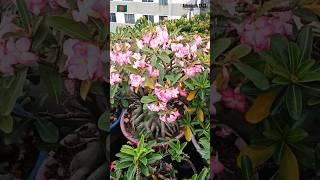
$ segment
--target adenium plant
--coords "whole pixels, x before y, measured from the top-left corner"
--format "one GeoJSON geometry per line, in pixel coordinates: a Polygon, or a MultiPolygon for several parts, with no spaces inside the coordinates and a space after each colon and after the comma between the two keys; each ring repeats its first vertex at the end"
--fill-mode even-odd
{"type": "Polygon", "coordinates": [[[158,134],[164,137],[166,133],[164,124],[170,124],[174,123],[181,118],[185,104],[182,99],[188,95],[188,87],[184,84],[188,79],[192,79],[204,73],[209,71],[202,59],[209,59],[209,43],[207,37],[195,36],[177,37],[170,34],[165,26],[157,26],[152,29],[146,30],[140,39],[136,39],[134,44],[131,45],[126,42],[113,44],[110,55],[111,59],[111,70],[110,79],[113,91],[120,87],[129,87],[130,91],[129,94],[136,94],[139,98],[136,102],[138,106],[143,106],[143,108],[137,108],[132,114],[133,127],[137,127],[143,122],[150,123],[145,126],[153,131],[158,131],[158,134]]]}

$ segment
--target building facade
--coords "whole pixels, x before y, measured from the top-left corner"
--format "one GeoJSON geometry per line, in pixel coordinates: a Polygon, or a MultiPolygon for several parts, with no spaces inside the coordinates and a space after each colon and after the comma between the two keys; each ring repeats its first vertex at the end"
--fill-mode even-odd
{"type": "Polygon", "coordinates": [[[157,23],[164,19],[179,19],[182,15],[186,15],[189,17],[200,13],[201,8],[195,8],[185,7],[188,5],[201,4],[202,0],[110,0],[110,31],[114,32],[118,26],[130,26],[134,25],[136,21],[140,18],[144,16],[152,22],[157,23]],[[120,5],[126,5],[127,9],[126,12],[117,12],[117,7],[120,5]]]}

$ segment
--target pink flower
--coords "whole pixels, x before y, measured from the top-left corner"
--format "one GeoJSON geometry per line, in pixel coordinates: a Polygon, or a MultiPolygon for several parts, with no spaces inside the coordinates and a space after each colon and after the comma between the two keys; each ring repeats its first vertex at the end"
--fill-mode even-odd
{"type": "Polygon", "coordinates": [[[18,64],[29,65],[34,63],[38,60],[38,56],[30,52],[29,53],[31,46],[31,40],[27,38],[21,38],[16,41],[16,42],[11,38],[7,43],[7,52],[13,54],[17,59],[18,64]]]}
{"type": "Polygon", "coordinates": [[[182,36],[178,36],[177,38],[176,36],[176,41],[178,41],[178,42],[182,40],[184,38],[182,36]]]}
{"type": "Polygon", "coordinates": [[[180,96],[186,97],[187,95],[187,93],[185,89],[184,88],[180,88],[179,91],[180,96]]]}
{"type": "Polygon", "coordinates": [[[172,43],[171,46],[171,50],[175,52],[179,50],[179,49],[183,47],[183,44],[179,43],[179,44],[172,43]]]}
{"type": "Polygon", "coordinates": [[[105,21],[107,20],[107,4],[108,2],[104,0],[77,0],[77,3],[79,11],[72,10],[72,14],[75,21],[80,22],[87,23],[88,21],[88,17],[90,16],[100,20],[105,21]]]}
{"type": "Polygon", "coordinates": [[[183,69],[183,71],[187,77],[192,78],[198,73],[202,72],[204,69],[201,65],[194,65],[196,66],[192,66],[185,69],[183,69]]]}
{"type": "Polygon", "coordinates": [[[202,41],[202,40],[201,36],[197,36],[195,39],[195,43],[197,47],[198,46],[201,45],[202,41]]]}
{"type": "Polygon", "coordinates": [[[9,76],[14,75],[14,68],[13,66],[17,64],[27,65],[28,66],[34,64],[38,60],[38,56],[30,52],[31,43],[30,39],[26,38],[21,38],[15,41],[12,37],[8,41],[0,40],[0,72],[1,72],[3,76],[9,76]]]}
{"type": "Polygon", "coordinates": [[[159,102],[160,103],[156,103],[148,104],[147,106],[149,110],[155,112],[164,111],[166,108],[166,104],[165,103],[159,102]]]}
{"type": "Polygon", "coordinates": [[[48,0],[26,0],[26,4],[28,9],[32,14],[37,15],[38,15],[42,12],[43,12],[46,7],[47,1],[48,0]]]}
{"type": "Polygon", "coordinates": [[[75,80],[67,79],[64,81],[64,85],[67,91],[70,95],[74,95],[75,93],[75,80]]]}
{"type": "Polygon", "coordinates": [[[236,110],[243,113],[245,110],[246,104],[245,97],[229,88],[222,91],[221,94],[222,98],[221,99],[225,107],[236,110]]]}
{"type": "Polygon", "coordinates": [[[169,112],[171,113],[167,114],[160,116],[160,120],[167,123],[175,122],[180,115],[181,114],[177,111],[173,112],[169,112]]]}
{"type": "Polygon", "coordinates": [[[67,1],[65,0],[48,0],[49,6],[53,9],[57,9],[59,6],[65,8],[70,8],[70,7],[67,1]]]}
{"type": "Polygon", "coordinates": [[[159,46],[160,42],[156,37],[154,40],[153,38],[150,42],[150,47],[153,48],[157,48],[159,46]]]}
{"type": "Polygon", "coordinates": [[[130,77],[130,83],[132,87],[137,87],[135,88],[143,87],[143,83],[145,79],[146,78],[142,78],[140,75],[130,74],[129,79],[130,77]]]}
{"type": "Polygon", "coordinates": [[[143,43],[148,44],[150,43],[151,38],[151,34],[147,34],[143,36],[143,43]]]}
{"type": "Polygon", "coordinates": [[[18,62],[15,56],[9,53],[9,54],[7,53],[6,46],[6,42],[2,40],[0,40],[0,71],[2,75],[3,76],[5,77],[14,75],[14,69],[13,65],[17,64],[18,62]]]}
{"type": "Polygon", "coordinates": [[[155,78],[159,76],[160,72],[160,71],[156,69],[152,69],[154,68],[149,64],[147,64],[147,68],[148,72],[151,77],[155,77],[155,78]]]}
{"type": "Polygon", "coordinates": [[[3,16],[3,17],[0,24],[0,37],[1,39],[3,35],[9,32],[17,32],[23,30],[23,29],[19,27],[12,22],[15,17],[13,16],[3,16]]]}
{"type": "Polygon", "coordinates": [[[165,103],[172,99],[177,98],[178,98],[179,93],[180,93],[178,89],[179,88],[168,88],[160,89],[157,87],[155,87],[154,92],[154,93],[160,101],[164,102],[165,103]]]}
{"type": "Polygon", "coordinates": [[[157,37],[159,44],[164,44],[168,42],[169,40],[169,35],[166,27],[162,27],[158,26],[156,27],[157,37]]]}
{"type": "Polygon", "coordinates": [[[142,40],[136,40],[136,44],[139,49],[142,49],[144,47],[143,42],[142,40]]]}
{"type": "Polygon", "coordinates": [[[103,76],[102,55],[103,54],[99,48],[89,43],[79,41],[79,40],[68,39],[64,44],[63,49],[64,54],[68,56],[67,63],[66,61],[65,68],[68,70],[69,74],[69,78],[73,79],[86,80],[96,80],[100,78],[103,76]]]}
{"type": "Polygon", "coordinates": [[[122,81],[120,77],[120,74],[118,73],[111,73],[110,82],[111,85],[113,85],[117,83],[121,83],[122,81]]]}
{"type": "Polygon", "coordinates": [[[242,44],[243,43],[250,45],[254,50],[258,52],[259,51],[268,50],[270,47],[270,39],[272,35],[280,33],[280,34],[287,35],[291,34],[291,27],[286,21],[282,21],[280,17],[271,17],[261,16],[256,18],[254,17],[250,17],[243,22],[238,28],[238,32],[240,36],[240,40],[242,44]]]}
{"type": "Polygon", "coordinates": [[[182,47],[178,50],[179,51],[175,53],[175,56],[179,58],[182,58],[189,55],[190,52],[188,47],[182,47]]]}
{"type": "Polygon", "coordinates": [[[134,53],[132,56],[134,59],[139,60],[141,59],[141,54],[139,53],[134,53]]]}
{"type": "Polygon", "coordinates": [[[129,60],[129,56],[130,57],[132,52],[131,51],[127,51],[126,53],[119,52],[116,57],[117,57],[116,60],[120,66],[124,66],[124,65],[128,64],[129,60]]]}
{"type": "Polygon", "coordinates": [[[217,92],[216,86],[216,82],[215,80],[211,86],[210,102],[210,110],[211,114],[216,115],[216,111],[215,104],[221,100],[221,96],[220,93],[217,92]]]}
{"type": "Polygon", "coordinates": [[[133,68],[137,69],[140,68],[145,68],[146,64],[145,60],[139,60],[135,61],[135,62],[133,66],[133,68]]]}
{"type": "Polygon", "coordinates": [[[225,168],[224,166],[219,160],[218,153],[216,156],[212,156],[211,159],[211,169],[210,167],[211,171],[211,178],[209,179],[213,179],[217,174],[219,174],[223,172],[225,168]]]}
{"type": "Polygon", "coordinates": [[[197,51],[197,45],[195,44],[191,46],[190,49],[191,52],[194,53],[197,51]]]}

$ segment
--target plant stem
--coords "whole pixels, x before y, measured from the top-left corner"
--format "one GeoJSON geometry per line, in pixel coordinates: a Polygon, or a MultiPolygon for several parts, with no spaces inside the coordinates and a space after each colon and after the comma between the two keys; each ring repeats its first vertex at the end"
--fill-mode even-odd
{"type": "Polygon", "coordinates": [[[184,157],[183,160],[187,162],[191,167],[195,175],[196,173],[197,175],[197,171],[194,165],[188,158],[184,157]]]}

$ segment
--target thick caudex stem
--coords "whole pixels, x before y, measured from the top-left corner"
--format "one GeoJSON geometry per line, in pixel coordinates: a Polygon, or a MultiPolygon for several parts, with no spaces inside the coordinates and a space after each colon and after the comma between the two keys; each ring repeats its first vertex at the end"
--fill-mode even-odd
{"type": "Polygon", "coordinates": [[[135,104],[134,104],[129,107],[132,108],[136,108],[132,111],[131,116],[131,120],[130,120],[132,127],[135,130],[149,132],[152,139],[156,139],[159,137],[165,138],[167,136],[171,137],[175,135],[179,130],[178,124],[175,122],[171,123],[167,123],[163,122],[160,120],[158,115],[156,114],[151,115],[146,112],[143,112],[143,107],[141,103],[135,104]]]}

